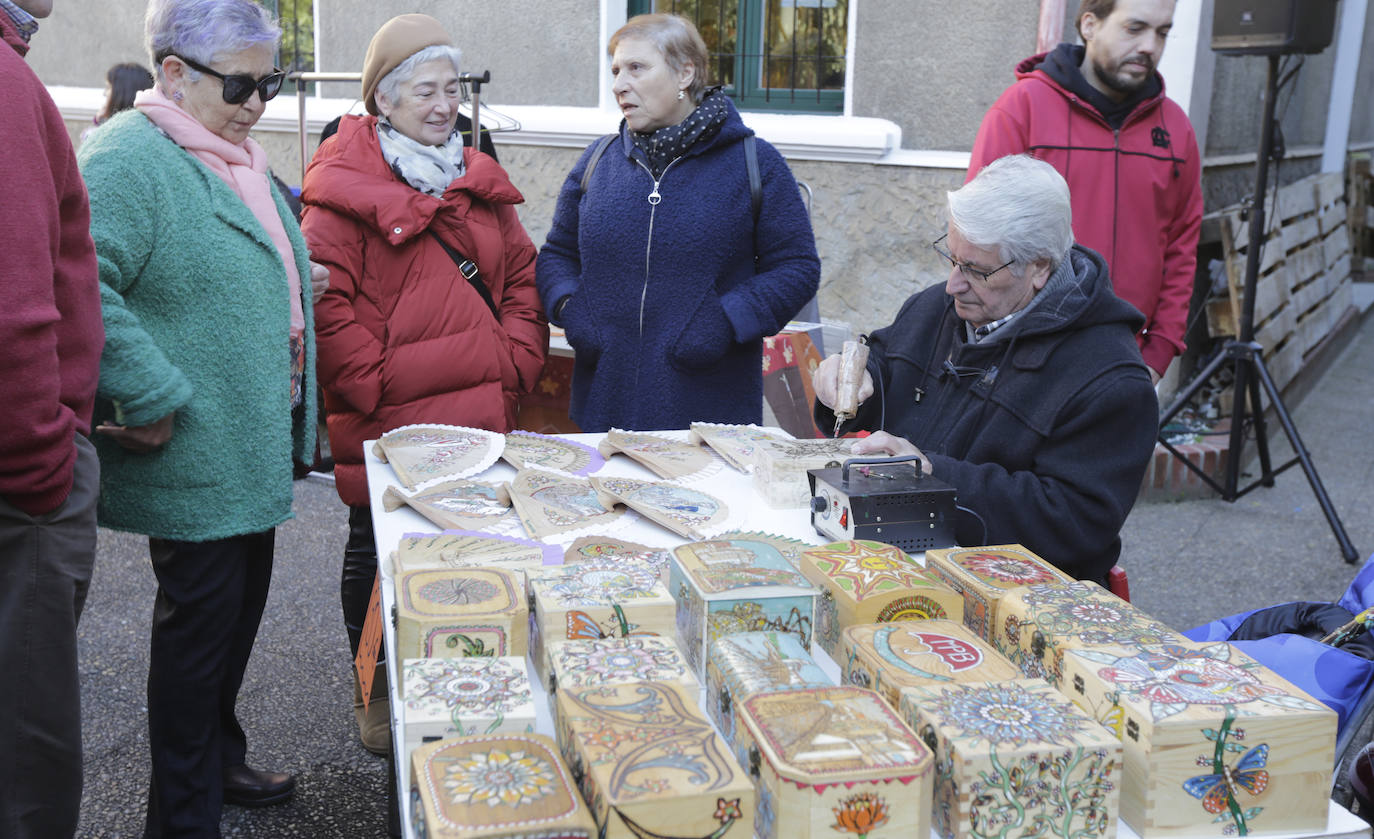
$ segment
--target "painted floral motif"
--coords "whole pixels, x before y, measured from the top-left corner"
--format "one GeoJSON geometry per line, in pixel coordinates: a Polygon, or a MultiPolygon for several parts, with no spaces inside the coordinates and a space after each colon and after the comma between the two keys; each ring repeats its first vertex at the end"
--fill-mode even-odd
{"type": "Polygon", "coordinates": [[[860,540],[837,543],[805,551],[805,556],[810,558],[821,572],[827,575],[840,590],[847,592],[857,601],[881,592],[902,589],[930,587],[931,582],[901,549],[877,542],[860,540]]]}
{"type": "Polygon", "coordinates": [[[474,605],[488,602],[500,595],[500,588],[490,581],[468,577],[443,577],[421,585],[416,592],[419,598],[434,603],[445,605],[474,605]]]}
{"type": "Polygon", "coordinates": [[[626,478],[600,479],[599,485],[634,508],[647,507],[659,515],[680,522],[689,527],[696,527],[710,522],[724,509],[719,501],[706,493],[680,486],[642,481],[626,478]]]}
{"type": "Polygon", "coordinates": [[[543,504],[546,516],[554,523],[560,525],[571,525],[609,512],[600,503],[591,487],[565,482],[548,482],[544,486],[533,489],[530,496],[543,504]]]}
{"type": "Polygon", "coordinates": [[[604,464],[604,457],[595,449],[566,439],[521,431],[506,433],[503,457],[518,469],[534,466],[556,470],[580,476],[584,476],[600,469],[604,464]]]}
{"type": "Polygon", "coordinates": [[[631,637],[563,644],[555,654],[560,684],[570,686],[618,682],[641,679],[648,680],[676,679],[687,672],[685,664],[672,641],[658,638],[635,638],[631,637]]]}
{"type": "Polygon", "coordinates": [[[1059,584],[1029,585],[1023,598],[1033,617],[1033,623],[1049,637],[1071,635],[1087,644],[1135,646],[1175,642],[1179,638],[1178,634],[1165,625],[1149,618],[1092,584],[1079,583],[1059,584]]]}
{"type": "Polygon", "coordinates": [[[1004,765],[995,748],[989,750],[990,771],[978,773],[978,778],[969,785],[969,826],[971,835],[977,837],[1020,835],[1049,836],[1077,839],[1104,835],[1113,822],[1110,799],[1115,785],[1111,779],[1117,769],[1117,762],[1103,750],[1077,747],[1066,751],[1022,754],[1004,765]]]}
{"type": "Polygon", "coordinates": [[[844,798],[837,807],[831,808],[837,821],[830,827],[837,832],[856,835],[860,839],[865,839],[868,833],[888,822],[888,805],[882,797],[873,792],[864,792],[844,798]]]}
{"type": "Polygon", "coordinates": [[[408,710],[433,715],[441,713],[449,717],[462,732],[467,733],[463,718],[476,714],[500,713],[530,702],[532,694],[523,665],[518,668],[509,662],[498,658],[458,658],[454,659],[432,659],[405,665],[405,705],[408,710]]]}
{"type": "Polygon", "coordinates": [[[881,623],[913,620],[948,619],[949,615],[941,604],[929,597],[915,595],[896,599],[881,609],[876,618],[876,622],[881,623]]]}
{"type": "Polygon", "coordinates": [[[1027,559],[1004,553],[985,552],[957,553],[957,564],[985,580],[993,580],[1013,586],[1025,585],[1055,581],[1059,578],[1047,569],[1027,559]]]}
{"type": "Polygon", "coordinates": [[[550,762],[538,755],[521,750],[495,749],[489,752],[475,752],[454,761],[444,768],[443,788],[454,797],[470,805],[484,804],[492,808],[498,807],[517,808],[531,804],[555,792],[556,771],[550,762]]]}
{"type": "Polygon", "coordinates": [[[461,473],[479,464],[492,449],[492,435],[475,430],[438,427],[414,427],[398,429],[385,435],[378,442],[402,480],[412,487],[428,478],[461,473]]]}
{"type": "Polygon", "coordinates": [[[655,590],[659,580],[657,572],[650,566],[635,562],[604,559],[593,559],[562,567],[557,574],[532,580],[539,590],[553,599],[559,606],[583,606],[606,605],[627,600],[662,596],[662,590],[655,590]]]}
{"type": "Polygon", "coordinates": [[[565,563],[569,565],[592,559],[599,559],[616,562],[630,561],[647,565],[662,579],[669,564],[669,551],[615,539],[600,537],[583,537],[571,545],[565,555],[565,563]]]}
{"type": "Polygon", "coordinates": [[[1053,701],[1016,683],[979,684],[978,689],[943,688],[921,706],[944,723],[962,730],[964,736],[986,741],[991,745],[1010,744],[1018,747],[1033,742],[1063,743],[1071,741],[1073,733],[1084,730],[1086,719],[1073,712],[1066,701],[1053,701]]]}

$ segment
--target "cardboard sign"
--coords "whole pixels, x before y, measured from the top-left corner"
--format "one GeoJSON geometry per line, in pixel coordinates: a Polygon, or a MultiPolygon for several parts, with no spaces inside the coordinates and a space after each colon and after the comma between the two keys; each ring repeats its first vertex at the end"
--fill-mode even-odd
{"type": "Polygon", "coordinates": [[[365,711],[370,704],[371,690],[377,662],[381,652],[383,640],[383,630],[380,595],[380,571],[375,579],[368,605],[367,613],[355,658],[355,665],[365,711]]]}

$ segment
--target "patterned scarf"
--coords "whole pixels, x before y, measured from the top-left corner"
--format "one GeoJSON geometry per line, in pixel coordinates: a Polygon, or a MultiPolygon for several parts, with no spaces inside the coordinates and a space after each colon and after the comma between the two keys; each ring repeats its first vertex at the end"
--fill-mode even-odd
{"type": "Polygon", "coordinates": [[[631,132],[631,137],[636,146],[646,155],[653,178],[659,178],[672,162],[682,156],[696,144],[708,141],[717,135],[728,117],[728,99],[718,86],[708,90],[697,108],[680,123],[647,133],[631,132]]]}
{"type": "Polygon", "coordinates": [[[27,12],[8,0],[0,0],[0,11],[6,14],[14,24],[20,36],[25,42],[29,42],[39,27],[37,20],[27,12]]]}
{"type": "Polygon", "coordinates": [[[462,133],[454,132],[443,145],[433,146],[420,143],[403,134],[383,118],[378,121],[378,134],[383,157],[400,178],[415,189],[425,194],[441,197],[453,181],[463,176],[465,169],[462,133]]]}

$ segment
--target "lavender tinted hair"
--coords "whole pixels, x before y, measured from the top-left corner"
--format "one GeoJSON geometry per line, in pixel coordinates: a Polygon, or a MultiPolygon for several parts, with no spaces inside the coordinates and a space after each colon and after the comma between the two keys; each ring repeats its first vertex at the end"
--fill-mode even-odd
{"type": "MultiPolygon", "coordinates": [[[[206,65],[212,64],[219,58],[259,44],[270,43],[275,47],[282,34],[268,10],[251,0],[150,0],[145,17],[146,42],[157,76],[162,77],[161,61],[168,55],[174,53],[206,65]]],[[[188,68],[192,78],[198,78],[198,74],[188,68]]]]}
{"type": "Polygon", "coordinates": [[[997,247],[1002,261],[1015,261],[1012,272],[1020,277],[1025,267],[1042,258],[1057,267],[1074,243],[1069,189],[1064,179],[1050,164],[1023,154],[1001,158],[986,166],[970,181],[959,189],[946,193],[950,222],[970,244],[983,248],[997,247]]]}
{"type": "Polygon", "coordinates": [[[419,66],[431,61],[449,59],[456,74],[461,74],[461,50],[455,46],[439,44],[425,47],[405,59],[378,82],[375,94],[376,99],[385,99],[393,108],[397,103],[399,96],[398,90],[401,84],[411,79],[419,66]]]}

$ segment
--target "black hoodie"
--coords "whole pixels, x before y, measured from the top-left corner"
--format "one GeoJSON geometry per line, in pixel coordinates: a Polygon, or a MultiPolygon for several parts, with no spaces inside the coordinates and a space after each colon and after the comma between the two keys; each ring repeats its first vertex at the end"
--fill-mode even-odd
{"type": "Polygon", "coordinates": [[[1091,85],[1083,73],[1081,67],[1085,53],[1085,46],[1063,43],[1046,55],[1038,67],[1062,87],[1080,97],[1100,113],[1112,129],[1119,129],[1137,106],[1158,96],[1163,91],[1158,74],[1152,72],[1144,86],[1121,102],[1116,102],[1091,85]]]}

